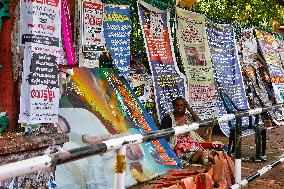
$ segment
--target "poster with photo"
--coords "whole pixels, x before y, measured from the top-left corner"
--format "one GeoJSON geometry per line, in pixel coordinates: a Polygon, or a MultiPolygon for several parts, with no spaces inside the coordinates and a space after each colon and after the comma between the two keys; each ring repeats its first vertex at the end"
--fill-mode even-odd
{"type": "Polygon", "coordinates": [[[138,1],[138,8],[141,26],[149,61],[152,74],[154,88],[156,101],[157,105],[157,110],[159,121],[169,112],[173,110],[172,104],[172,100],[178,97],[185,97],[186,85],[186,79],[184,75],[180,72],[175,60],[173,48],[171,41],[169,18],[169,12],[160,10],[142,1],[138,1]]]}

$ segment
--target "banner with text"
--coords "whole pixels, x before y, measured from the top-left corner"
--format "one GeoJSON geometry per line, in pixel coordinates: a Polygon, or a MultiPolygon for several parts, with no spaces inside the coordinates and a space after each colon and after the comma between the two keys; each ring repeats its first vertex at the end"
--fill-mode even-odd
{"type": "Polygon", "coordinates": [[[205,31],[205,16],[179,8],[176,9],[178,23],[177,36],[180,51],[183,65],[187,76],[189,99],[187,99],[190,105],[197,114],[201,119],[208,119],[213,117],[217,115],[217,107],[216,92],[213,75],[213,69],[211,60],[210,53],[205,31]]]}
{"type": "Polygon", "coordinates": [[[23,65],[23,70],[21,90],[20,101],[20,108],[19,123],[35,124],[40,123],[56,123],[58,120],[59,92],[58,79],[58,61],[61,52],[60,48],[56,47],[52,47],[28,45],[26,43],[25,49],[25,53],[23,65]]]}
{"type": "Polygon", "coordinates": [[[82,24],[82,44],[83,52],[106,51],[105,50],[105,42],[103,34],[103,13],[104,5],[98,1],[99,2],[92,2],[88,0],[83,0],[82,3],[82,18],[81,16],[82,24]]]}
{"type": "Polygon", "coordinates": [[[20,44],[23,45],[27,42],[36,43],[45,45],[50,46],[55,46],[59,47],[61,40],[61,1],[59,0],[42,1],[26,0],[21,0],[20,13],[20,40],[21,40],[20,44]]]}
{"type": "Polygon", "coordinates": [[[270,80],[272,84],[276,99],[277,104],[278,103],[283,103],[284,101],[284,70],[281,63],[281,59],[278,55],[279,48],[279,44],[274,34],[272,34],[256,29],[256,33],[259,45],[261,49],[262,54],[266,62],[269,72],[270,76],[270,80]]]}
{"type": "MultiPolygon", "coordinates": [[[[72,133],[76,132],[80,141],[75,141],[77,145],[83,144],[82,135],[87,134],[93,136],[104,136],[110,134],[127,133],[131,134],[146,133],[157,130],[156,126],[132,90],[125,78],[119,74],[117,70],[103,68],[99,69],[74,68],[74,73],[63,94],[60,101],[60,108],[65,108],[65,113],[60,113],[66,120],[69,124],[71,129],[71,139],[73,142],[72,133]]],[[[127,147],[126,186],[129,186],[139,182],[146,181],[165,173],[171,169],[181,167],[180,161],[176,156],[165,139],[161,139],[137,145],[132,145],[127,147]]],[[[113,168],[116,156],[116,152],[111,154],[103,154],[101,162],[92,162],[96,159],[89,160],[91,165],[82,169],[92,173],[93,177],[86,177],[86,182],[94,186],[103,181],[97,178],[100,178],[107,181],[103,183],[106,188],[113,188],[114,173],[113,168]],[[98,172],[96,167],[100,164],[104,165],[98,172]]]]}
{"type": "Polygon", "coordinates": [[[130,19],[130,7],[128,6],[105,5],[104,10],[104,20],[103,24],[104,28],[104,33],[106,45],[110,53],[114,63],[116,66],[125,77],[127,79],[129,79],[130,71],[130,36],[131,32],[130,19]]]}
{"type": "MultiPolygon", "coordinates": [[[[249,109],[248,100],[245,93],[242,76],[238,59],[233,28],[231,25],[225,25],[216,24],[208,20],[206,22],[206,31],[208,39],[212,61],[214,69],[214,77],[217,89],[218,90],[222,90],[232,99],[234,103],[238,108],[245,109],[249,109]]],[[[223,122],[219,125],[221,129],[225,135],[229,136],[230,130],[228,123],[223,122]]],[[[218,101],[219,115],[222,115],[227,113],[227,112],[219,96],[218,101]]],[[[243,122],[243,125],[248,125],[248,120],[245,118],[246,122],[243,122]]]]}
{"type": "Polygon", "coordinates": [[[185,90],[186,83],[185,76],[179,72],[177,65],[173,56],[173,51],[171,42],[170,38],[169,21],[169,11],[162,11],[144,2],[140,1],[138,4],[138,8],[142,30],[148,55],[148,57],[153,78],[154,88],[157,106],[158,116],[160,121],[169,111],[172,111],[172,100],[179,96],[185,97],[185,90]]]}

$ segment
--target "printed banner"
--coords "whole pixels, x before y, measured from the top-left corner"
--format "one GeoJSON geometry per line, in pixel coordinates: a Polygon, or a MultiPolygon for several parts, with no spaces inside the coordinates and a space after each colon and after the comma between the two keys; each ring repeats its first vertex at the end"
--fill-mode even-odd
{"type": "Polygon", "coordinates": [[[213,73],[213,69],[210,54],[209,48],[205,32],[205,16],[200,14],[194,13],[177,7],[176,11],[178,24],[177,37],[180,48],[179,49],[181,54],[182,62],[186,72],[188,88],[189,97],[188,101],[190,105],[197,114],[201,119],[208,119],[213,117],[217,115],[217,105],[216,96],[217,96],[214,82],[213,73]]]}
{"type": "Polygon", "coordinates": [[[259,45],[261,49],[262,54],[267,64],[270,76],[270,80],[272,83],[273,88],[275,95],[277,104],[278,103],[283,103],[284,101],[284,70],[282,66],[280,57],[276,55],[278,55],[279,45],[274,34],[270,34],[266,32],[256,29],[256,33],[259,45]]]}
{"type": "MultiPolygon", "coordinates": [[[[269,87],[263,76],[265,72],[265,67],[259,60],[257,54],[257,42],[255,37],[254,36],[254,30],[255,29],[251,28],[249,29],[245,29],[241,30],[241,31],[238,43],[240,63],[245,74],[248,78],[244,77],[244,83],[247,89],[253,93],[250,88],[250,83],[252,83],[253,87],[253,89],[259,98],[260,98],[261,102],[260,106],[264,105],[265,106],[270,106],[273,104],[271,99],[275,97],[273,97],[269,96],[267,92],[268,87],[269,87]]],[[[253,102],[258,100],[257,98],[253,97],[253,94],[249,95],[248,93],[248,99],[253,102]]],[[[258,103],[252,103],[255,104],[260,104],[258,103]]],[[[250,107],[253,108],[257,108],[255,107],[250,107]]]]}
{"type": "Polygon", "coordinates": [[[81,16],[82,22],[82,42],[83,52],[106,51],[105,50],[105,42],[103,34],[103,11],[104,7],[102,3],[98,2],[90,2],[89,0],[85,0],[83,1],[82,2],[82,18],[81,16]]]}
{"type": "MultiPolygon", "coordinates": [[[[206,23],[206,31],[208,38],[209,45],[214,69],[215,82],[218,90],[222,90],[232,99],[234,103],[238,108],[245,109],[249,109],[248,102],[245,92],[243,82],[242,76],[238,59],[233,28],[231,25],[219,25],[207,20],[206,23]]],[[[225,135],[229,136],[230,130],[228,123],[223,122],[219,125],[221,129],[225,135]]],[[[225,109],[222,101],[219,96],[218,102],[219,116],[227,113],[225,109]]],[[[245,126],[248,125],[248,120],[246,119],[247,122],[243,122],[245,126]]]]}
{"type": "Polygon", "coordinates": [[[23,45],[27,42],[37,43],[49,46],[55,46],[59,47],[61,38],[61,1],[59,0],[42,1],[26,0],[21,0],[20,15],[20,20],[21,20],[20,24],[21,30],[20,28],[21,45],[23,45]]]}
{"type": "Polygon", "coordinates": [[[74,67],[76,63],[76,59],[75,50],[73,43],[73,35],[71,27],[70,17],[69,13],[68,4],[67,0],[63,0],[61,7],[61,17],[62,29],[63,39],[64,43],[61,45],[65,44],[64,45],[66,53],[66,63],[68,64],[59,64],[59,66],[67,67],[70,68],[74,67]]]}
{"type": "Polygon", "coordinates": [[[23,72],[21,89],[20,104],[20,109],[19,122],[22,123],[32,124],[43,123],[53,123],[57,122],[58,115],[59,99],[58,72],[58,61],[61,52],[58,47],[51,47],[41,46],[25,45],[25,56],[23,64],[23,72]]]}
{"type": "Polygon", "coordinates": [[[131,32],[130,19],[130,10],[129,6],[123,6],[105,5],[104,10],[104,20],[103,24],[104,28],[104,33],[106,45],[110,53],[114,63],[116,66],[125,77],[127,79],[129,79],[130,71],[130,36],[131,32]]]}
{"type": "MultiPolygon", "coordinates": [[[[139,133],[148,133],[158,129],[148,114],[131,89],[125,78],[120,75],[118,71],[111,69],[98,69],[74,68],[74,73],[63,94],[60,101],[60,115],[63,116],[69,125],[71,130],[70,134],[73,145],[82,145],[82,135],[87,134],[93,136],[99,136],[111,134],[124,133],[136,134],[139,133]]],[[[129,186],[136,183],[136,181],[146,181],[164,173],[173,168],[180,168],[180,162],[168,144],[164,139],[162,139],[134,146],[137,150],[129,152],[131,148],[127,150],[126,180],[126,185],[129,186]]],[[[115,153],[111,152],[98,157],[95,156],[86,160],[89,163],[81,165],[87,174],[80,174],[84,178],[78,180],[85,180],[88,184],[94,188],[98,188],[99,183],[103,184],[105,188],[113,188],[115,153]]]]}
{"type": "Polygon", "coordinates": [[[172,45],[170,41],[169,18],[169,12],[157,9],[146,3],[141,1],[142,2],[138,2],[138,8],[140,19],[142,29],[151,70],[153,78],[154,88],[157,106],[158,115],[159,121],[170,111],[172,111],[172,100],[179,96],[185,97],[185,76],[179,72],[178,68],[173,56],[173,52],[172,45]]]}

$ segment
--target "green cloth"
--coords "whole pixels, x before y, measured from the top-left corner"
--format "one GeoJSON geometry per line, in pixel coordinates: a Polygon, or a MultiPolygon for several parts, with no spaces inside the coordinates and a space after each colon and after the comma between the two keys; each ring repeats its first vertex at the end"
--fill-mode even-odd
{"type": "Polygon", "coordinates": [[[1,116],[0,114],[0,134],[4,132],[8,127],[9,121],[9,119],[6,115],[6,114],[5,114],[1,116]]]}
{"type": "Polygon", "coordinates": [[[1,8],[0,9],[0,32],[2,28],[2,18],[5,17],[10,17],[10,1],[8,0],[0,0],[0,7],[3,7],[1,8]]]}

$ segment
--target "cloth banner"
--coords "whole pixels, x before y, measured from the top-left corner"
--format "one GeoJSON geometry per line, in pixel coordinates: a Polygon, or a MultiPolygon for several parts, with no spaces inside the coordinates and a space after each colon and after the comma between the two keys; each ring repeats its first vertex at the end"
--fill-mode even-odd
{"type": "Polygon", "coordinates": [[[105,42],[103,34],[103,13],[104,5],[100,2],[98,1],[92,2],[88,0],[83,0],[82,3],[82,18],[81,16],[82,22],[82,44],[83,52],[106,51],[105,50],[105,42]]]}
{"type": "MultiPolygon", "coordinates": [[[[214,76],[216,85],[218,90],[222,90],[232,99],[234,103],[238,108],[245,109],[249,109],[248,100],[245,93],[242,76],[238,59],[233,28],[231,25],[224,25],[216,24],[208,20],[206,22],[206,31],[208,38],[209,45],[214,69],[214,76]]],[[[228,123],[222,122],[224,123],[220,123],[220,127],[223,132],[226,136],[229,136],[230,130],[228,123]]],[[[219,96],[218,102],[219,116],[227,113],[222,101],[219,96]]],[[[248,125],[248,119],[243,119],[243,125],[248,125]]]]}
{"type": "Polygon", "coordinates": [[[284,101],[284,70],[282,66],[281,59],[278,55],[279,45],[276,38],[274,34],[271,34],[258,29],[255,29],[259,45],[261,49],[262,54],[267,64],[270,76],[270,80],[271,80],[277,103],[283,103],[284,101]]]}
{"type": "Polygon", "coordinates": [[[187,80],[189,97],[188,101],[190,105],[197,114],[201,119],[208,119],[213,117],[217,115],[217,105],[216,96],[217,96],[214,82],[213,73],[213,69],[211,60],[210,53],[205,31],[205,16],[179,8],[177,8],[176,11],[178,24],[177,37],[183,65],[185,69],[187,80]]]}
{"type": "MultiPolygon", "coordinates": [[[[269,98],[269,96],[266,89],[268,87],[262,77],[262,74],[264,66],[259,60],[257,54],[257,42],[255,37],[254,36],[254,30],[255,29],[251,28],[249,29],[245,29],[241,30],[240,37],[238,41],[239,56],[240,60],[240,64],[242,68],[246,75],[249,79],[247,82],[252,82],[254,90],[260,99],[264,106],[271,106],[272,102],[269,98]]],[[[244,84],[247,85],[246,83],[244,84]]],[[[252,107],[255,108],[257,107],[252,107]]]]}
{"type": "Polygon", "coordinates": [[[130,7],[128,6],[105,5],[104,10],[104,19],[103,23],[104,29],[104,33],[106,46],[110,52],[114,63],[116,66],[125,77],[127,79],[129,79],[130,71],[130,36],[131,32],[130,19],[130,7]]]}
{"type": "MultiPolygon", "coordinates": [[[[61,18],[62,28],[63,40],[66,53],[66,60],[68,61],[62,61],[60,62],[64,64],[59,64],[59,66],[71,68],[75,66],[76,62],[75,47],[74,49],[73,40],[73,35],[71,27],[70,17],[69,12],[67,1],[68,0],[63,0],[61,7],[61,18]],[[64,63],[65,62],[67,63],[64,63]]],[[[63,43],[62,44],[63,46],[63,43]]]]}
{"type": "Polygon", "coordinates": [[[58,120],[59,94],[58,77],[58,60],[61,52],[59,47],[52,47],[40,46],[32,44],[26,44],[25,48],[23,66],[23,70],[21,90],[20,101],[20,108],[19,123],[35,124],[40,123],[56,123],[58,120]]]}
{"type": "Polygon", "coordinates": [[[145,2],[139,1],[138,4],[138,10],[140,18],[140,21],[144,38],[149,61],[152,74],[158,114],[159,121],[170,111],[172,111],[172,100],[179,96],[185,97],[185,76],[179,72],[177,65],[173,56],[173,51],[172,46],[170,38],[169,21],[169,11],[162,11],[153,7],[145,2]]]}
{"type": "MultiPolygon", "coordinates": [[[[84,145],[82,141],[82,134],[88,134],[94,136],[122,133],[136,134],[139,133],[148,133],[158,129],[134,93],[124,77],[120,75],[118,70],[102,68],[98,69],[78,68],[74,68],[74,73],[63,94],[60,101],[60,113],[66,120],[70,126],[71,130],[70,134],[71,138],[70,140],[77,145],[84,145]]],[[[138,148],[129,154],[131,148],[127,150],[126,181],[126,187],[136,183],[136,181],[146,181],[164,173],[173,168],[180,168],[180,162],[164,138],[132,147],[138,148]]],[[[87,188],[99,188],[98,184],[103,182],[104,188],[113,188],[114,172],[115,152],[110,152],[99,156],[94,156],[93,159],[87,159],[88,162],[83,169],[86,173],[85,178],[81,179],[77,178],[77,180],[84,180],[92,186],[87,188]],[[100,171],[97,167],[101,167],[100,171]]],[[[82,177],[85,175],[82,173],[82,177]]]]}
{"type": "Polygon", "coordinates": [[[61,42],[61,0],[42,1],[26,0],[21,0],[20,13],[20,37],[21,41],[20,43],[23,47],[26,42],[36,43],[45,45],[50,46],[55,46],[59,47],[61,42]]]}

